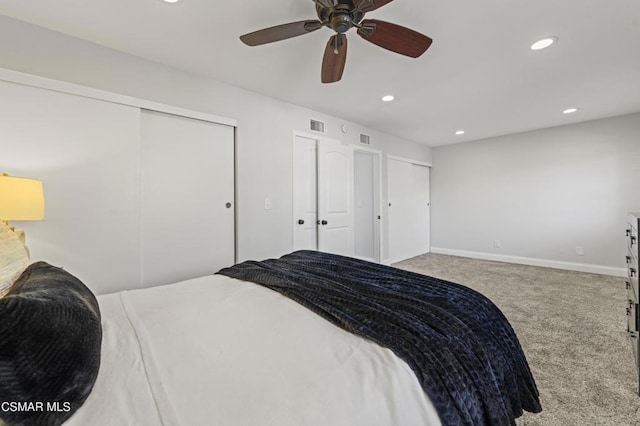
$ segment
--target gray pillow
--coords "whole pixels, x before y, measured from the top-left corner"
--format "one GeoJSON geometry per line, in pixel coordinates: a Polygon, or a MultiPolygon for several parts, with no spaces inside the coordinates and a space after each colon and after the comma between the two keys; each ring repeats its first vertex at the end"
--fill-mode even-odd
{"type": "Polygon", "coordinates": [[[59,425],[69,418],[84,402],[92,390],[99,370],[102,333],[100,312],[96,298],[82,282],[64,270],[41,261],[29,266],[16,281],[6,296],[0,299],[0,425],[4,421],[10,425],[59,425]]]}

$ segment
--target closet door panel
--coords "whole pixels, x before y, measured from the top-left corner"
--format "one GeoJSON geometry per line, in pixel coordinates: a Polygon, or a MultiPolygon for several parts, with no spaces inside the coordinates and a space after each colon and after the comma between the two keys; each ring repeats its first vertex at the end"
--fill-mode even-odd
{"type": "Polygon", "coordinates": [[[143,287],[158,285],[215,273],[221,268],[232,265],[235,257],[234,146],[234,133],[232,127],[153,111],[141,110],[141,201],[142,257],[141,274],[143,287]]]}
{"type": "Polygon", "coordinates": [[[43,221],[13,222],[9,224],[25,231],[32,262],[43,261],[65,268],[79,278],[96,293],[101,294],[139,286],[139,150],[139,108],[3,81],[0,81],[0,145],[3,149],[0,158],[0,172],[42,180],[45,198],[45,216],[43,221]]]}
{"type": "Polygon", "coordinates": [[[317,230],[317,163],[316,140],[301,136],[295,136],[293,148],[293,194],[294,216],[293,241],[293,250],[317,250],[318,243],[317,230]]]}
{"type": "Polygon", "coordinates": [[[318,218],[320,222],[318,229],[318,249],[321,251],[349,256],[353,256],[354,252],[353,163],[353,149],[336,142],[322,141],[318,144],[317,169],[318,183],[317,187],[318,201],[318,218]]]}
{"type": "Polygon", "coordinates": [[[389,218],[388,226],[389,244],[389,258],[393,263],[429,252],[430,248],[430,236],[429,229],[430,223],[429,168],[421,165],[414,164],[404,161],[388,159],[388,192],[389,206],[388,210],[389,218]]]}

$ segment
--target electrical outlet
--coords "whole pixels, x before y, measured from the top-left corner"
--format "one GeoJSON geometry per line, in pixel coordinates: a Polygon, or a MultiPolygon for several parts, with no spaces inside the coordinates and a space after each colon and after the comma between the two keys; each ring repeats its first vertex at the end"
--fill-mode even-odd
{"type": "Polygon", "coordinates": [[[272,208],[272,202],[271,198],[265,198],[264,203],[264,209],[267,210],[271,210],[272,208]]]}
{"type": "Polygon", "coordinates": [[[583,256],[584,254],[584,247],[580,246],[576,246],[576,255],[579,256],[583,256]]]}
{"type": "Polygon", "coordinates": [[[495,241],[494,239],[494,248],[501,248],[501,241],[496,239],[495,241]]]}

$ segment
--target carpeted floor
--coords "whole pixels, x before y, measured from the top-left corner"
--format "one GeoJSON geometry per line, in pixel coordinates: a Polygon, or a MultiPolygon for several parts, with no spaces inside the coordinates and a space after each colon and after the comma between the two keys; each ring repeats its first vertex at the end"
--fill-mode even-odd
{"type": "Polygon", "coordinates": [[[525,413],[518,421],[519,426],[620,425],[640,425],[640,398],[638,394],[638,375],[626,331],[626,295],[624,278],[432,254],[427,254],[398,263],[393,266],[464,284],[486,295],[501,309],[516,331],[537,383],[543,408],[540,414],[525,413]]]}

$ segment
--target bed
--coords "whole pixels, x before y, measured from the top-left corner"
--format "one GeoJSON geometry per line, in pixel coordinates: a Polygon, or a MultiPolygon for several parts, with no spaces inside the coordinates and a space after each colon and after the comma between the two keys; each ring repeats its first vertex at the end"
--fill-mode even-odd
{"type": "MultiPolygon", "coordinates": [[[[86,394],[67,412],[58,413],[65,425],[162,425],[395,426],[469,424],[513,425],[523,411],[541,411],[537,389],[515,334],[498,309],[488,299],[464,286],[346,257],[306,251],[260,262],[247,262],[221,270],[218,274],[167,285],[98,296],[100,333],[99,367],[86,394]]],[[[88,297],[83,295],[80,305],[87,304],[88,297]]]]}

